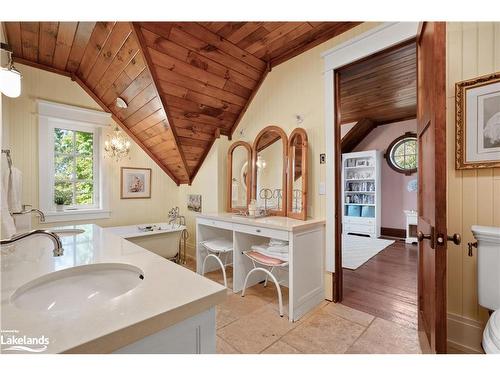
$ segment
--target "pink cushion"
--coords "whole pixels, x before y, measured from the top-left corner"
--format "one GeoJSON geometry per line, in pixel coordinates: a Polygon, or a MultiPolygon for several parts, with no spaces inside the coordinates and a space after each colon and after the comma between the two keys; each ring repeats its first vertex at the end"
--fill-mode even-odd
{"type": "Polygon", "coordinates": [[[280,265],[287,262],[285,262],[279,259],[267,256],[256,251],[250,251],[245,253],[246,255],[257,262],[267,265],[273,266],[280,265]]]}

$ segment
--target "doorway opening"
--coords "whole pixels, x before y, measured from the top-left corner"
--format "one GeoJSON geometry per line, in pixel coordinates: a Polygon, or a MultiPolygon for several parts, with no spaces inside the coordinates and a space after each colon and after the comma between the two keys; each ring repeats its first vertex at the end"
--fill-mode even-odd
{"type": "Polygon", "coordinates": [[[356,309],[415,330],[418,324],[417,289],[417,269],[418,251],[416,234],[418,185],[416,175],[418,165],[417,126],[417,70],[416,39],[411,39],[335,69],[335,131],[339,135],[341,152],[335,166],[341,173],[336,198],[341,224],[338,239],[342,251],[341,262],[342,281],[340,298],[343,304],[356,309]]]}

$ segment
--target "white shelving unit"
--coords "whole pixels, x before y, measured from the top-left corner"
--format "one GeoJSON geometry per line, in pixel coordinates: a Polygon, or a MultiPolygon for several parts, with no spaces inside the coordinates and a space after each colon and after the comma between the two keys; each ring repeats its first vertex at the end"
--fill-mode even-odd
{"type": "Polygon", "coordinates": [[[348,153],[342,155],[342,191],[343,213],[343,233],[361,234],[376,238],[380,237],[381,225],[381,152],[376,150],[348,153]]]}

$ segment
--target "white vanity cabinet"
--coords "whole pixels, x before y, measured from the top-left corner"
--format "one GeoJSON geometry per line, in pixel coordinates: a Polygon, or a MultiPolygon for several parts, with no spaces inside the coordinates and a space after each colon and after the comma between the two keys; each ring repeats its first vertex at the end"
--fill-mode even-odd
{"type": "MultiPolygon", "coordinates": [[[[251,219],[229,213],[203,214],[198,216],[196,222],[197,244],[196,252],[197,260],[197,272],[200,273],[206,252],[200,242],[216,238],[224,238],[233,241],[233,282],[232,289],[236,294],[242,290],[246,275],[253,268],[251,260],[242,253],[249,250],[252,245],[257,245],[267,242],[272,238],[289,241],[289,263],[288,270],[278,270],[280,279],[283,285],[289,288],[288,315],[290,321],[295,321],[324,300],[324,260],[325,238],[325,221],[316,219],[304,221],[282,217],[269,217],[257,219],[251,219]]],[[[254,273],[249,280],[248,287],[264,281],[265,275],[261,273],[254,273]]],[[[206,272],[220,269],[215,262],[207,263],[206,272]]]]}

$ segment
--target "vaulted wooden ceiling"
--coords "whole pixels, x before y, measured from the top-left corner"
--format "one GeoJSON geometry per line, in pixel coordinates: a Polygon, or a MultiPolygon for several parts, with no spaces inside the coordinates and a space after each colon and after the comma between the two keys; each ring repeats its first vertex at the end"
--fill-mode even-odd
{"type": "Polygon", "coordinates": [[[356,122],[367,119],[375,126],[383,124],[416,118],[417,89],[416,44],[413,40],[398,45],[341,68],[337,71],[339,79],[339,112],[341,124],[356,122]]]}
{"type": "Polygon", "coordinates": [[[107,111],[128,135],[178,184],[191,183],[215,140],[222,134],[230,137],[266,75],[273,67],[357,25],[357,22],[180,22],[5,22],[7,38],[13,50],[15,61],[71,77],[107,111]],[[123,98],[129,107],[121,110],[115,104],[118,97],[123,98]]]}

